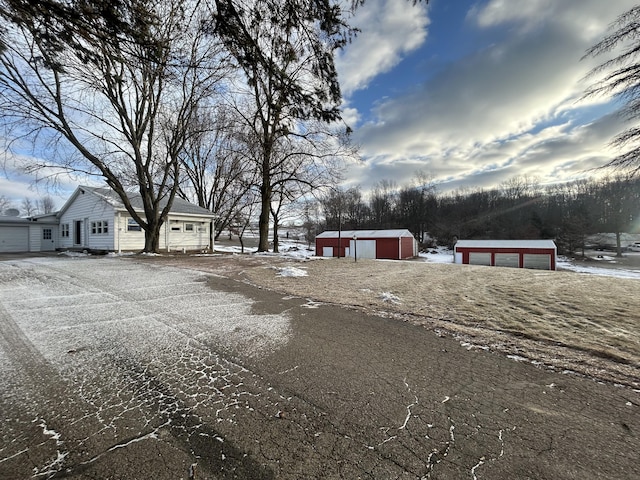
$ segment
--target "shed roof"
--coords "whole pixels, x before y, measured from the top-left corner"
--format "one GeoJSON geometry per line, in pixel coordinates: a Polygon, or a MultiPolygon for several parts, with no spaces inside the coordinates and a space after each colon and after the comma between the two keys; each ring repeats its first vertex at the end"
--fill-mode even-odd
{"type": "Polygon", "coordinates": [[[389,238],[410,237],[414,237],[408,229],[382,229],[380,230],[352,230],[330,231],[325,231],[315,237],[318,238],[338,238],[339,234],[343,238],[352,238],[356,236],[359,238],[389,238]]]}
{"type": "Polygon", "coordinates": [[[456,248],[460,247],[463,248],[542,248],[557,248],[553,240],[459,240],[455,245],[456,248]]]}

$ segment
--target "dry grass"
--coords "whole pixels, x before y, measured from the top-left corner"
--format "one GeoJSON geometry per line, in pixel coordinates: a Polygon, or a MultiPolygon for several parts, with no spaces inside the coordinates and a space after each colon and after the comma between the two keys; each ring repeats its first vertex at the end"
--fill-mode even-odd
{"type": "Polygon", "coordinates": [[[473,343],[492,346],[563,368],[569,368],[592,376],[639,386],[640,346],[640,281],[558,271],[552,272],[531,270],[427,263],[361,260],[356,263],[345,259],[327,259],[294,264],[307,269],[308,277],[279,277],[273,266],[248,268],[244,272],[249,281],[273,290],[325,302],[348,305],[373,311],[390,313],[419,324],[435,326],[460,334],[473,343]],[[383,300],[385,291],[395,295],[400,303],[383,300]]]}

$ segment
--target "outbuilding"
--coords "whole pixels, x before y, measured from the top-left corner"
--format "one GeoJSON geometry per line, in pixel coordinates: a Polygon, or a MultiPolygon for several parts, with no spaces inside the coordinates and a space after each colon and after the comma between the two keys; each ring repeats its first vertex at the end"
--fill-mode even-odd
{"type": "Polygon", "coordinates": [[[360,259],[405,259],[417,256],[418,252],[418,243],[408,229],[386,229],[384,230],[352,230],[326,231],[316,236],[316,255],[326,257],[348,257],[360,259]]]}
{"type": "Polygon", "coordinates": [[[454,247],[454,263],[464,264],[526,268],[548,270],[556,270],[557,249],[553,240],[459,240],[454,247]]]}
{"type": "Polygon", "coordinates": [[[58,228],[58,224],[54,214],[52,215],[44,215],[27,218],[22,218],[6,216],[0,216],[0,253],[52,251],[57,248],[58,228]]]}

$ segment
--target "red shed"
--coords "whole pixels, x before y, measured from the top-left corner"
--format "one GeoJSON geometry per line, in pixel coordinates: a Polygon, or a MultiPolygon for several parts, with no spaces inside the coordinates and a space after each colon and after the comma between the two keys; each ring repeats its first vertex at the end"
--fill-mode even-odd
{"type": "Polygon", "coordinates": [[[412,258],[418,254],[418,247],[417,242],[409,230],[403,229],[390,229],[388,230],[356,230],[326,231],[316,236],[316,255],[328,257],[342,257],[380,259],[401,259],[412,258]]]}
{"type": "Polygon", "coordinates": [[[553,240],[460,240],[454,245],[454,263],[481,265],[539,269],[550,270],[556,270],[557,249],[553,240]]]}

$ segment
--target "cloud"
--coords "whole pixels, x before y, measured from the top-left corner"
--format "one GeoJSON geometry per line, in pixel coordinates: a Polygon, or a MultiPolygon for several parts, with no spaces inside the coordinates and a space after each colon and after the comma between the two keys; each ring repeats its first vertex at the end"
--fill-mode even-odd
{"type": "Polygon", "coordinates": [[[359,89],[366,88],[369,82],[378,75],[389,71],[398,64],[407,53],[419,47],[425,40],[429,23],[426,6],[422,3],[413,5],[409,2],[394,0],[369,0],[358,8],[352,22],[353,26],[362,30],[347,48],[338,54],[336,63],[343,93],[347,96],[359,89]]]}
{"type": "Polygon", "coordinates": [[[353,169],[348,176],[355,184],[360,177],[365,188],[384,177],[406,185],[414,171],[421,168],[431,173],[445,185],[490,187],[518,174],[536,174],[546,182],[559,181],[584,176],[589,169],[606,163],[613,153],[607,146],[609,139],[624,126],[621,119],[613,115],[605,116],[615,108],[604,99],[581,100],[586,87],[584,77],[597,60],[580,61],[586,49],[604,34],[609,23],[628,7],[621,3],[617,12],[598,0],[553,2],[549,0],[529,1],[493,0],[481,8],[475,7],[468,12],[466,27],[499,32],[497,40],[445,67],[426,82],[399,96],[382,101],[373,112],[374,116],[356,131],[355,139],[361,145],[366,164],[353,169]],[[594,120],[594,111],[602,118],[594,120]]]}

